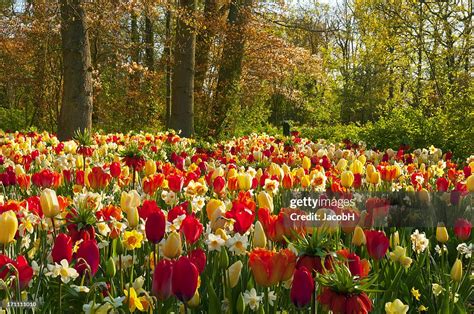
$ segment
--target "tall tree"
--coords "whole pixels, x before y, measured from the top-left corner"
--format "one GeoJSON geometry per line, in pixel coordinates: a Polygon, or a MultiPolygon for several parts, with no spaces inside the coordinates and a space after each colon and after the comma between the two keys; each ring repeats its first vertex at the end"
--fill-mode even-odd
{"type": "Polygon", "coordinates": [[[194,132],[194,82],[195,54],[196,36],[192,26],[192,21],[196,6],[196,0],[179,0],[179,6],[182,12],[178,17],[176,29],[176,36],[174,54],[174,70],[172,76],[172,104],[170,122],[170,127],[176,131],[181,130],[181,135],[187,137],[192,136],[194,132]]]}
{"type": "Polygon", "coordinates": [[[214,118],[212,122],[216,128],[215,133],[220,133],[222,129],[231,101],[231,97],[235,96],[235,92],[237,91],[242,69],[242,62],[244,54],[245,42],[245,31],[249,21],[248,17],[249,11],[252,5],[252,0],[231,0],[229,8],[228,19],[228,28],[224,43],[220,67],[218,77],[218,81],[213,108],[214,118]]]}
{"type": "Polygon", "coordinates": [[[71,138],[76,130],[90,129],[92,125],[93,97],[92,72],[90,48],[86,20],[86,14],[84,9],[82,0],[60,0],[61,26],[62,48],[64,81],[63,84],[63,96],[58,129],[58,135],[59,139],[63,140],[71,138]]]}

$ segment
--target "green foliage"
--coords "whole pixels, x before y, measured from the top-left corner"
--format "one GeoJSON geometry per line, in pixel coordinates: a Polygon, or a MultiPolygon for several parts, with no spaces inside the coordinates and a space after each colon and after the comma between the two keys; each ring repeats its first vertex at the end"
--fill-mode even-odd
{"type": "Polygon", "coordinates": [[[24,113],[22,110],[13,108],[6,108],[0,107],[0,129],[5,130],[19,130],[24,129],[28,126],[25,123],[25,121],[24,113]]]}

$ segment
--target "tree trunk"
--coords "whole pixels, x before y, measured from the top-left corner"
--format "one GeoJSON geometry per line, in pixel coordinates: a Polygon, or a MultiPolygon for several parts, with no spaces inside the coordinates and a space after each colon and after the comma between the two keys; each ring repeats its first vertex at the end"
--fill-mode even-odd
{"type": "Polygon", "coordinates": [[[93,98],[92,73],[90,49],[84,7],[83,9],[81,0],[60,0],[63,67],[64,80],[63,87],[63,97],[58,128],[58,136],[60,140],[64,140],[72,138],[76,130],[81,130],[90,129],[92,125],[93,98]]]}
{"type": "Polygon", "coordinates": [[[165,59],[166,93],[166,103],[165,124],[167,129],[171,128],[170,127],[171,113],[171,92],[172,88],[171,84],[172,80],[172,71],[171,62],[172,58],[171,41],[171,11],[168,7],[166,11],[165,40],[165,44],[164,51],[165,59]]]}
{"type": "Polygon", "coordinates": [[[150,71],[154,71],[154,40],[153,23],[147,14],[145,17],[145,35],[144,37],[146,45],[145,50],[145,63],[147,67],[150,71]]]}
{"type": "Polygon", "coordinates": [[[196,49],[195,87],[194,85],[195,95],[195,105],[198,116],[198,122],[202,128],[207,128],[209,115],[209,108],[208,104],[209,100],[204,89],[204,84],[209,66],[209,58],[212,42],[216,34],[217,29],[216,24],[219,18],[217,14],[217,0],[205,0],[204,5],[204,19],[206,27],[199,32],[197,36],[196,49]]]}
{"type": "Polygon", "coordinates": [[[213,109],[214,117],[212,122],[216,129],[210,132],[218,134],[221,132],[232,98],[237,90],[242,68],[242,62],[244,54],[245,36],[245,29],[248,23],[248,10],[252,4],[252,0],[231,0],[229,9],[228,20],[228,31],[225,38],[224,45],[218,77],[217,87],[213,109]]]}
{"type": "Polygon", "coordinates": [[[174,70],[172,74],[172,103],[170,125],[171,128],[177,131],[181,130],[181,135],[185,137],[193,136],[194,130],[194,79],[195,57],[195,50],[196,38],[195,33],[189,24],[186,20],[192,17],[196,7],[196,0],[179,0],[179,5],[186,13],[184,17],[179,17],[177,23],[176,36],[176,40],[174,52],[174,70]]]}

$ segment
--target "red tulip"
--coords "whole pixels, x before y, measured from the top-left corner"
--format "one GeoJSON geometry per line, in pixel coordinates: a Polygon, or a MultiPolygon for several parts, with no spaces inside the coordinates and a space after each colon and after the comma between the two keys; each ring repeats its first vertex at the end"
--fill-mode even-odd
{"type": "Polygon", "coordinates": [[[172,292],[177,298],[183,302],[189,301],[194,295],[198,285],[199,272],[195,264],[191,262],[189,258],[185,256],[181,256],[175,263],[173,267],[172,282],[172,292]]]}
{"type": "Polygon", "coordinates": [[[112,177],[111,175],[107,173],[100,167],[97,166],[92,168],[91,172],[88,174],[88,178],[89,182],[91,188],[95,190],[98,189],[104,189],[109,184],[112,177]]]}
{"type": "Polygon", "coordinates": [[[159,243],[163,238],[165,233],[166,227],[166,219],[164,213],[160,210],[151,213],[147,219],[145,225],[145,230],[147,239],[154,244],[159,243]]]}
{"type": "Polygon", "coordinates": [[[19,274],[19,278],[20,288],[22,289],[26,287],[27,287],[33,276],[33,270],[31,266],[28,263],[25,257],[23,256],[18,256],[14,265],[17,269],[19,274]]]}
{"type": "Polygon", "coordinates": [[[214,191],[217,193],[220,193],[225,187],[225,183],[226,185],[225,179],[221,176],[217,176],[214,181],[213,184],[214,191]]]}
{"type": "Polygon", "coordinates": [[[184,183],[184,179],[182,176],[178,175],[171,175],[167,177],[168,183],[168,185],[169,189],[175,192],[179,192],[182,190],[184,183]]]}
{"type": "Polygon", "coordinates": [[[332,259],[330,255],[327,255],[324,259],[324,266],[323,268],[322,262],[322,258],[319,256],[301,255],[298,259],[296,266],[298,268],[304,267],[306,268],[311,272],[324,273],[326,269],[326,271],[330,271],[332,268],[332,259]]]}
{"type": "Polygon", "coordinates": [[[99,249],[95,240],[85,240],[80,246],[78,250],[76,255],[77,263],[75,267],[79,274],[83,275],[84,271],[89,267],[91,272],[91,275],[94,276],[98,269],[100,260],[99,249]]]}
{"type": "Polygon", "coordinates": [[[193,244],[198,240],[201,235],[203,231],[203,226],[199,221],[194,215],[188,215],[183,221],[180,228],[180,232],[184,234],[185,239],[187,243],[192,244],[193,244]]]}
{"type": "Polygon", "coordinates": [[[139,217],[145,220],[154,212],[158,212],[161,211],[156,202],[157,201],[151,200],[145,200],[143,203],[143,205],[138,207],[138,209],[139,217]]]}
{"type": "Polygon", "coordinates": [[[167,216],[167,220],[172,223],[176,218],[182,215],[186,215],[187,213],[186,209],[187,207],[187,203],[183,203],[174,207],[169,211],[167,216]]]}
{"type": "Polygon", "coordinates": [[[188,253],[188,256],[192,263],[194,263],[200,274],[204,271],[206,264],[207,259],[205,251],[202,249],[198,248],[188,253]]]}
{"type": "Polygon", "coordinates": [[[53,260],[55,263],[59,263],[64,259],[66,259],[70,264],[72,257],[72,241],[71,237],[63,233],[61,233],[56,237],[55,242],[52,251],[52,256],[53,260]]]}
{"type": "Polygon", "coordinates": [[[465,241],[470,238],[471,231],[472,225],[468,220],[459,218],[455,223],[454,228],[454,232],[457,238],[462,241],[465,241]]]}
{"type": "Polygon", "coordinates": [[[257,248],[250,253],[249,260],[249,267],[251,268],[253,276],[257,284],[261,286],[266,287],[277,284],[278,282],[290,279],[294,271],[296,263],[296,255],[288,249],[283,249],[278,252],[271,251],[264,249],[257,248]]]}
{"type": "Polygon", "coordinates": [[[305,267],[301,267],[295,271],[294,275],[290,294],[290,298],[293,304],[298,308],[302,308],[308,305],[311,301],[314,290],[314,282],[311,273],[305,267]]]}
{"type": "Polygon", "coordinates": [[[363,265],[362,265],[360,257],[358,256],[354,253],[349,253],[347,260],[348,258],[349,270],[350,270],[352,275],[355,276],[361,276],[363,272],[363,265]]]}
{"type": "Polygon", "coordinates": [[[243,234],[249,230],[254,221],[255,217],[255,212],[249,208],[243,203],[239,201],[235,201],[231,210],[225,214],[227,218],[231,218],[235,220],[234,227],[234,231],[239,232],[237,233],[243,234]]]}
{"type": "Polygon", "coordinates": [[[369,254],[373,259],[378,260],[385,256],[386,253],[389,246],[389,240],[383,232],[374,230],[367,230],[365,231],[367,250],[369,254]]]}
{"type": "Polygon", "coordinates": [[[160,300],[166,300],[171,296],[172,290],[173,261],[165,259],[161,259],[156,265],[153,275],[152,289],[152,293],[160,300]]]}
{"type": "Polygon", "coordinates": [[[115,178],[119,177],[121,173],[121,167],[119,162],[112,162],[110,165],[110,174],[115,178]]]}
{"type": "Polygon", "coordinates": [[[446,192],[448,190],[449,182],[446,178],[442,177],[439,177],[436,182],[437,190],[440,192],[446,192]]]}

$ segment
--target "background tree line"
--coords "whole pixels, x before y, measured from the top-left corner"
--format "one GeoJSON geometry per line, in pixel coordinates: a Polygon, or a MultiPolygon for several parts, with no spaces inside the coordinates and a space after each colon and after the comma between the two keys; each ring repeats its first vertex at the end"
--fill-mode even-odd
{"type": "Polygon", "coordinates": [[[56,131],[59,124],[68,136],[78,120],[105,131],[182,129],[185,135],[216,138],[262,130],[272,131],[284,120],[289,120],[307,135],[335,140],[363,140],[373,145],[394,147],[401,143],[417,146],[435,145],[464,154],[472,152],[473,124],[473,5],[471,0],[340,0],[336,6],[329,6],[314,0],[261,2],[254,0],[97,0],[93,1],[75,0],[0,0],[1,26],[0,129],[24,129],[32,127],[56,131]]]}

